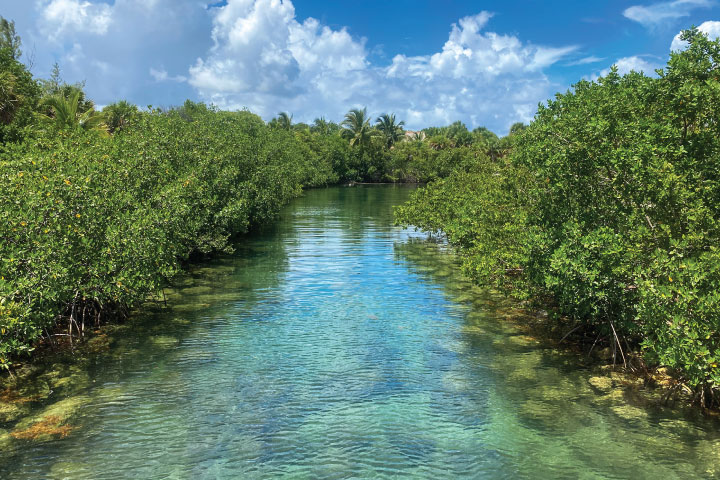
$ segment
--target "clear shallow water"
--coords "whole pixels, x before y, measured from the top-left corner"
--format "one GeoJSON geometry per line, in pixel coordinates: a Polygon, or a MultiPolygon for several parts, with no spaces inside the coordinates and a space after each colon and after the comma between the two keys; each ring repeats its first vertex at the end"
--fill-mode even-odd
{"type": "Polygon", "coordinates": [[[235,254],[196,268],[168,294],[170,307],[143,315],[106,336],[110,347],[47,376],[50,396],[27,407],[38,417],[59,411],[75,429],[66,438],[41,441],[13,440],[5,432],[14,426],[0,423],[0,478],[144,479],[247,478],[654,478],[710,478],[720,474],[720,436],[715,422],[639,405],[630,393],[579,367],[575,357],[543,348],[506,321],[522,313],[474,287],[459,276],[450,256],[418,234],[392,227],[391,207],[405,201],[411,189],[400,187],[354,187],[311,191],[288,207],[272,230],[243,241],[235,254]]]}

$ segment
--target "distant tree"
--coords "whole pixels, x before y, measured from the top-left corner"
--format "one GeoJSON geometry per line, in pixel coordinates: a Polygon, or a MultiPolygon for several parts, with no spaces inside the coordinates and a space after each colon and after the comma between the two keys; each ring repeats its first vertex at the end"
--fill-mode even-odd
{"type": "Polygon", "coordinates": [[[428,127],[422,130],[423,134],[424,133],[427,138],[445,134],[445,127],[428,127]]]}
{"type": "Polygon", "coordinates": [[[313,123],[310,127],[311,132],[316,133],[323,135],[329,135],[333,133],[336,133],[339,128],[337,124],[327,121],[324,117],[320,117],[315,119],[313,123]]]}
{"type": "Polygon", "coordinates": [[[351,145],[364,148],[370,145],[373,132],[367,113],[367,109],[353,109],[348,112],[341,124],[344,129],[343,136],[349,139],[351,145]]]}
{"type": "Polygon", "coordinates": [[[476,127],[472,132],[474,138],[476,143],[483,141],[486,143],[496,142],[500,139],[496,134],[485,127],[476,127]]]}
{"type": "Polygon", "coordinates": [[[41,93],[40,85],[33,79],[27,67],[14,58],[9,48],[1,48],[0,53],[0,143],[11,141],[20,141],[24,136],[25,130],[35,122],[35,113],[41,93]]]}
{"type": "MultiPolygon", "coordinates": [[[[69,98],[77,93],[79,98],[78,105],[79,112],[83,113],[90,110],[94,110],[94,102],[86,98],[84,90],[85,86],[85,81],[72,84],[65,82],[62,78],[59,64],[55,62],[49,79],[39,81],[45,98],[52,97],[60,97],[69,98]]],[[[45,114],[51,114],[48,110],[45,114]]]]}
{"type": "Polygon", "coordinates": [[[425,133],[421,131],[416,131],[418,132],[413,132],[410,136],[410,140],[417,142],[421,142],[426,138],[425,133]]]}
{"type": "Polygon", "coordinates": [[[404,134],[403,131],[404,121],[396,122],[395,114],[384,114],[376,119],[376,128],[383,134],[385,141],[385,147],[390,148],[396,143],[401,140],[404,134]]]}
{"type": "Polygon", "coordinates": [[[15,22],[7,20],[0,15],[0,48],[6,48],[10,50],[12,58],[15,60],[19,60],[22,53],[21,48],[21,39],[15,30],[15,22]]]}
{"type": "Polygon", "coordinates": [[[297,122],[299,123],[294,124],[291,126],[291,130],[298,132],[309,132],[311,127],[307,124],[302,122],[297,122]]]}
{"type": "Polygon", "coordinates": [[[188,122],[193,122],[211,113],[218,113],[218,108],[212,105],[209,106],[202,102],[197,102],[187,99],[182,106],[170,108],[165,112],[170,115],[176,114],[188,122]]]}
{"type": "Polygon", "coordinates": [[[40,80],[43,87],[43,93],[46,95],[55,95],[60,93],[60,89],[63,83],[61,76],[59,63],[55,62],[52,69],[50,79],[46,80],[40,80]]]}
{"type": "Polygon", "coordinates": [[[276,118],[271,122],[271,125],[284,130],[288,130],[288,131],[292,129],[292,120],[293,116],[286,112],[280,112],[276,118]]]}
{"type": "Polygon", "coordinates": [[[511,135],[519,133],[527,128],[527,127],[528,126],[521,122],[515,122],[510,128],[510,132],[509,132],[511,135]]]}
{"type": "Polygon", "coordinates": [[[138,107],[123,100],[107,106],[102,111],[108,130],[111,134],[124,129],[139,115],[138,107]]]}
{"type": "Polygon", "coordinates": [[[46,123],[50,124],[59,129],[66,129],[79,128],[85,130],[107,131],[103,116],[93,109],[81,111],[81,91],[73,91],[69,97],[65,97],[60,95],[55,95],[47,97],[42,100],[43,104],[49,108],[50,114],[39,113],[40,119],[46,123]]]}
{"type": "Polygon", "coordinates": [[[472,134],[468,130],[465,124],[460,121],[456,121],[447,127],[447,137],[453,141],[454,146],[458,147],[462,146],[466,146],[471,144],[473,139],[472,134]]]}
{"type": "Polygon", "coordinates": [[[437,134],[427,138],[428,145],[434,150],[445,150],[453,147],[454,145],[453,140],[442,134],[437,134]]]}

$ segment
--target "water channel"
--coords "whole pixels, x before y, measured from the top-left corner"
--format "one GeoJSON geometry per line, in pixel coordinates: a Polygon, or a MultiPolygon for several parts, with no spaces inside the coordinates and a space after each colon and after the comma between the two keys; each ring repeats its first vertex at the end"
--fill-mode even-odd
{"type": "Polygon", "coordinates": [[[426,241],[426,235],[392,226],[392,207],[405,201],[413,189],[395,186],[360,186],[311,190],[288,206],[276,224],[239,242],[235,253],[192,268],[168,293],[168,308],[159,305],[94,339],[97,352],[42,374],[47,389],[41,400],[17,404],[15,418],[9,403],[0,414],[0,478],[4,479],[393,478],[555,479],[560,478],[711,478],[720,474],[720,435],[716,421],[638,402],[625,388],[579,364],[575,355],[552,350],[518,330],[511,318],[522,314],[508,302],[471,285],[462,277],[446,247],[426,241]],[[30,440],[11,436],[21,415],[66,416],[72,428],[66,435],[30,440]]]}

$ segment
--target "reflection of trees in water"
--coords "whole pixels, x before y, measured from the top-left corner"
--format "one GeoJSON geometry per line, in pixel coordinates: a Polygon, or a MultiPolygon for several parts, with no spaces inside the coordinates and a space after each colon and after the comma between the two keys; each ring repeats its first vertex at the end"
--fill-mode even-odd
{"type": "Polygon", "coordinates": [[[711,448],[720,444],[717,421],[699,417],[691,412],[661,408],[656,402],[657,398],[644,392],[636,385],[626,385],[627,377],[613,376],[603,369],[583,366],[588,360],[570,352],[557,350],[527,333],[523,326],[537,321],[532,312],[525,311],[512,299],[476,287],[462,274],[459,260],[442,240],[432,237],[430,241],[418,238],[395,244],[395,258],[405,263],[412,272],[441,287],[447,297],[468,307],[461,330],[463,361],[469,370],[492,379],[493,384],[481,386],[491,391],[492,419],[487,445],[501,451],[511,451],[518,461],[517,472],[520,477],[543,478],[563,470],[610,473],[629,477],[646,475],[648,471],[698,478],[711,471],[718,471],[720,461],[711,448]],[[679,459],[675,465],[669,465],[669,458],[679,459]]]}

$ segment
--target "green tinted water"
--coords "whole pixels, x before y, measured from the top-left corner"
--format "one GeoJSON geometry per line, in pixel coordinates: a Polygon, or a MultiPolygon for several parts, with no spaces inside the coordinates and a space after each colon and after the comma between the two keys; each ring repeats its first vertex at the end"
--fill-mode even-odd
{"type": "Polygon", "coordinates": [[[169,308],[148,313],[92,341],[97,353],[37,373],[30,401],[0,401],[0,479],[51,478],[92,479],[301,478],[663,478],[709,478],[720,473],[720,437],[717,423],[703,418],[690,419],[666,409],[642,407],[628,391],[579,366],[576,358],[543,347],[511,326],[507,318],[522,314],[461,279],[450,255],[422,235],[392,227],[391,207],[405,201],[411,189],[399,187],[354,187],[311,191],[288,207],[274,229],[242,241],[235,254],[194,269],[168,294],[169,308]],[[65,436],[17,439],[11,436],[51,416],[74,428],[65,436]]]}

